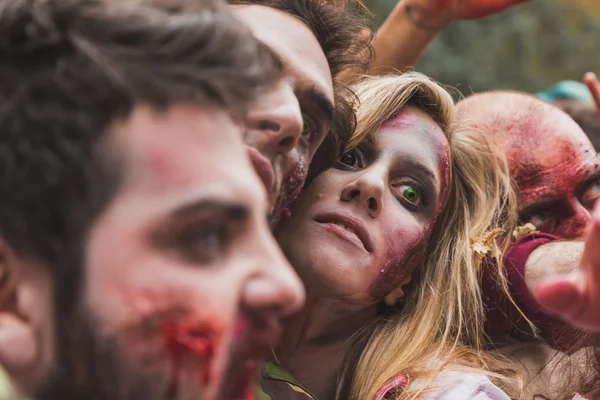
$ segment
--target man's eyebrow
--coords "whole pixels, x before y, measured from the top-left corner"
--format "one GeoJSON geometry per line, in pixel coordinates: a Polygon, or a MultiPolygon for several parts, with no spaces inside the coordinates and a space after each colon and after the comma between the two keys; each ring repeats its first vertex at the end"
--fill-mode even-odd
{"type": "Polygon", "coordinates": [[[218,199],[202,199],[185,205],[180,207],[171,214],[171,217],[179,219],[193,216],[199,213],[217,213],[228,217],[237,221],[243,221],[249,217],[250,212],[247,206],[241,203],[220,200],[218,199]]]}
{"type": "Polygon", "coordinates": [[[333,119],[334,110],[334,106],[332,101],[323,93],[314,87],[309,88],[311,89],[306,90],[305,95],[309,101],[313,102],[329,120],[333,119]]]}

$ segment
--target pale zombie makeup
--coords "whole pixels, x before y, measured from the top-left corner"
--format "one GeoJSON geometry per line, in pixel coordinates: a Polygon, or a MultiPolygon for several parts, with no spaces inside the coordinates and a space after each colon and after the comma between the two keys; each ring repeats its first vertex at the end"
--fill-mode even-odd
{"type": "Polygon", "coordinates": [[[590,213],[596,200],[600,195],[600,161],[590,141],[578,125],[559,109],[549,108],[545,112],[525,116],[511,122],[506,129],[506,134],[498,139],[506,153],[513,170],[511,172],[520,190],[520,216],[522,222],[531,222],[540,231],[556,235],[562,238],[577,238],[582,236],[591,217],[590,213]]]}
{"type": "Polygon", "coordinates": [[[445,205],[450,183],[448,142],[438,125],[423,112],[411,107],[407,107],[383,126],[374,138],[341,156],[336,167],[323,172],[302,192],[293,208],[291,218],[282,221],[276,232],[277,239],[288,258],[305,283],[309,296],[341,298],[352,301],[372,303],[378,301],[409,277],[411,273],[423,260],[426,247],[437,218],[445,205]]]}
{"type": "Polygon", "coordinates": [[[275,342],[279,333],[278,319],[297,309],[304,299],[301,284],[271,236],[265,217],[267,205],[262,187],[246,157],[239,130],[224,112],[177,105],[163,114],[141,106],[126,122],[115,127],[115,144],[125,152],[127,169],[123,187],[92,229],[88,243],[84,308],[92,314],[101,338],[114,338],[124,360],[150,375],[160,373],[164,378],[164,398],[171,398],[236,399],[249,397],[264,355],[275,342]]]}
{"type": "Polygon", "coordinates": [[[258,100],[249,114],[245,142],[257,151],[250,150],[251,158],[269,193],[273,209],[271,219],[274,224],[282,214],[289,214],[289,207],[302,189],[310,163],[316,151],[326,137],[333,117],[334,105],[334,96],[331,72],[322,48],[308,26],[290,14],[264,6],[254,5],[232,6],[233,13],[249,26],[255,36],[270,47],[280,58],[287,73],[287,78],[271,93],[258,100]]]}

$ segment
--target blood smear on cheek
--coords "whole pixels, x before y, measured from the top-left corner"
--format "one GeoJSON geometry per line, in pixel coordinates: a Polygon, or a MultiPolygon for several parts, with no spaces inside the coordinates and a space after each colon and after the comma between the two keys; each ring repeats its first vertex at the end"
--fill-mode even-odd
{"type": "Polygon", "coordinates": [[[214,347],[212,342],[209,338],[211,330],[196,322],[168,321],[164,324],[163,333],[164,343],[171,365],[171,375],[172,377],[171,388],[175,389],[181,373],[182,365],[185,358],[191,357],[202,360],[202,366],[198,372],[197,376],[200,384],[205,385],[210,379],[210,362],[214,352],[214,347]]]}

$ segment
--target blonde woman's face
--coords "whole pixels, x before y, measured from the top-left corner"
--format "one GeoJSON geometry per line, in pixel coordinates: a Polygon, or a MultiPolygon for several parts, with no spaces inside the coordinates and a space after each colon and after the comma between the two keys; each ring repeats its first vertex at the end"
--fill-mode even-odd
{"type": "Polygon", "coordinates": [[[284,251],[303,280],[310,295],[332,297],[358,302],[378,302],[393,289],[406,280],[423,259],[433,227],[447,200],[450,183],[450,162],[449,145],[440,127],[426,114],[412,107],[408,107],[384,124],[375,137],[342,156],[335,167],[321,174],[305,189],[292,209],[291,217],[281,222],[276,232],[277,238],[284,251]]]}

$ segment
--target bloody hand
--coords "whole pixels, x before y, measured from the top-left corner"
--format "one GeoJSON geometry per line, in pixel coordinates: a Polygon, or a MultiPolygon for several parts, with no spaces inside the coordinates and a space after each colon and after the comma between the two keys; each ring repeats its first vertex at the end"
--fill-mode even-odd
{"type": "Polygon", "coordinates": [[[412,7],[428,15],[443,17],[449,22],[453,20],[469,20],[482,18],[494,14],[499,13],[514,5],[530,1],[528,0],[413,0],[408,4],[412,7]]]}
{"type": "Polygon", "coordinates": [[[595,208],[592,214],[592,219],[585,240],[585,245],[579,269],[567,275],[552,277],[537,288],[535,295],[540,305],[552,313],[558,316],[575,327],[592,332],[600,332],[600,202],[595,208]]]}

